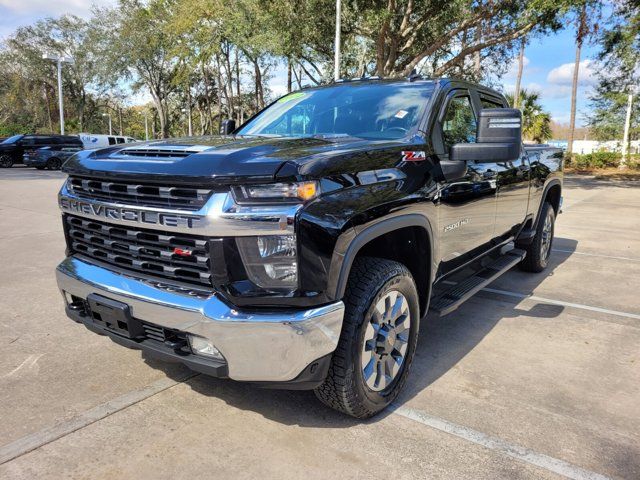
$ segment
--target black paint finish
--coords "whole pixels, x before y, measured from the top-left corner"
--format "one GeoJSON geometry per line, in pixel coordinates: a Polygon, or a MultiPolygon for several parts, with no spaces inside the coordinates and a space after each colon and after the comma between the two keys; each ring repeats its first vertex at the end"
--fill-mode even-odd
{"type": "Polygon", "coordinates": [[[426,295],[431,284],[499,245],[515,237],[526,224],[535,222],[545,192],[552,183],[562,184],[562,159],[557,149],[542,146],[524,149],[521,158],[511,162],[467,162],[466,168],[453,168],[445,163],[448,172],[460,172],[457,178],[444,179],[441,163],[450,161],[442,140],[442,116],[451,98],[461,91],[471,96],[476,117],[482,107],[481,96],[506,107],[505,99],[497,92],[468,83],[450,80],[421,81],[433,91],[419,129],[403,139],[376,141],[351,138],[211,137],[180,139],[149,143],[148,147],[163,146],[207,145],[209,149],[179,158],[122,158],[119,147],[80,153],[64,164],[65,173],[95,178],[132,179],[228,188],[231,184],[315,179],[320,181],[322,195],[303,206],[296,219],[299,257],[299,288],[291,293],[261,292],[243,278],[243,269],[237,266],[238,256],[232,238],[216,244],[216,255],[227,263],[227,268],[216,272],[217,288],[229,301],[239,306],[268,307],[306,307],[341,299],[351,263],[359,251],[381,236],[406,229],[392,241],[408,242],[398,248],[415,253],[411,268],[423,270],[427,280],[426,295]],[[405,151],[425,152],[419,161],[403,161],[405,151]],[[415,246],[423,241],[428,248],[415,246]]]}

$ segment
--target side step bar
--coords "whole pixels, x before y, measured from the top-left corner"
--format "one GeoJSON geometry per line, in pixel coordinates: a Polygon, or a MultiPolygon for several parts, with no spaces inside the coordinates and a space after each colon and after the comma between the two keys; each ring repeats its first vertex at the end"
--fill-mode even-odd
{"type": "Polygon", "coordinates": [[[457,284],[431,301],[430,310],[442,316],[452,312],[472,296],[523,260],[526,254],[525,250],[517,249],[512,249],[481,270],[457,284]]]}

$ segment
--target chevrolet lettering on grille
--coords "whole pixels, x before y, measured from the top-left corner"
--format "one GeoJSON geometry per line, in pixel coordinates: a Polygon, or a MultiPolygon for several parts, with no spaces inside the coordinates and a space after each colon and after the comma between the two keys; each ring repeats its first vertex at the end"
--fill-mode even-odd
{"type": "Polygon", "coordinates": [[[100,218],[133,222],[150,225],[158,225],[170,227],[196,228],[201,224],[201,219],[196,217],[165,213],[139,210],[125,207],[118,207],[96,204],[63,197],[59,197],[59,205],[62,210],[67,212],[100,218]]]}

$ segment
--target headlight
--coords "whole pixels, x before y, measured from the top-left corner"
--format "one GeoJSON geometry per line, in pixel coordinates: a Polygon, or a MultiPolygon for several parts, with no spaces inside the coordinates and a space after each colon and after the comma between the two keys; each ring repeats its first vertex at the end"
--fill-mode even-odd
{"type": "Polygon", "coordinates": [[[307,201],[316,197],[319,193],[318,184],[314,181],[308,181],[304,182],[284,183],[277,183],[264,185],[246,186],[239,186],[233,188],[234,197],[237,203],[274,203],[297,202],[307,201]]]}
{"type": "Polygon", "coordinates": [[[246,271],[251,281],[260,287],[266,289],[280,289],[284,288],[291,289],[297,287],[298,279],[296,235],[277,235],[275,236],[243,237],[236,238],[239,251],[246,271]]]}

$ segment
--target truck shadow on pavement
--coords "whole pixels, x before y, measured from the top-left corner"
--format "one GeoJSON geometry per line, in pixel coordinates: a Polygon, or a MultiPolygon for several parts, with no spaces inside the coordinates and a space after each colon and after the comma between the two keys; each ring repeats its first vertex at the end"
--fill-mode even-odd
{"type": "MultiPolygon", "coordinates": [[[[565,307],[538,303],[531,308],[525,309],[518,306],[519,298],[500,297],[494,294],[481,292],[478,296],[447,316],[441,317],[431,314],[422,319],[420,327],[420,337],[409,377],[404,389],[395,403],[402,404],[424,391],[432,384],[458,364],[468,353],[476,347],[501,319],[522,317],[555,318],[563,312],[565,307]],[[478,313],[480,302],[492,302],[491,308],[484,308],[478,313]]],[[[373,423],[389,415],[389,410],[369,420],[363,421],[346,416],[325,406],[309,391],[271,390],[244,383],[198,375],[184,382],[198,394],[215,397],[236,408],[255,412],[271,420],[287,425],[316,428],[345,428],[364,423],[373,423]]],[[[517,294],[528,295],[570,257],[577,244],[575,240],[563,238],[555,238],[555,245],[561,245],[562,253],[553,253],[547,271],[537,274],[521,272],[515,269],[505,274],[514,277],[517,294]],[[515,279],[521,275],[526,276],[527,282],[519,282],[515,279]]],[[[178,372],[169,368],[166,364],[145,358],[150,367],[163,369],[168,376],[178,379],[178,372]]]]}

